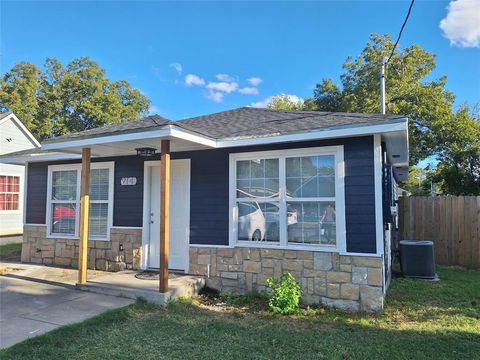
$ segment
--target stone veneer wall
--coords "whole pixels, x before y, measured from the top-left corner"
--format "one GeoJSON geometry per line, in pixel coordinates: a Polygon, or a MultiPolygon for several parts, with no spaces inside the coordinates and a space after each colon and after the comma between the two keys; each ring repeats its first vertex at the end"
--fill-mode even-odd
{"type": "MultiPolygon", "coordinates": [[[[88,268],[97,270],[108,271],[119,271],[127,269],[140,269],[142,237],[142,229],[135,229],[111,228],[110,233],[110,241],[88,241],[88,268]],[[119,244],[123,244],[123,251],[119,250],[119,244]]],[[[22,262],[28,262],[49,265],[53,265],[66,266],[74,268],[78,268],[78,262],[79,240],[75,239],[55,238],[46,238],[46,225],[25,225],[23,237],[22,254],[21,258],[22,262]]]]}
{"type": "Polygon", "coordinates": [[[382,272],[383,262],[382,258],[374,257],[342,255],[335,253],[306,251],[248,248],[223,248],[195,247],[191,246],[189,251],[190,259],[189,274],[209,276],[205,285],[218,290],[230,291],[238,294],[265,290],[266,279],[271,276],[279,277],[286,272],[292,273],[300,283],[303,290],[302,301],[306,304],[319,304],[353,311],[376,312],[383,308],[383,277],[382,272]]]}

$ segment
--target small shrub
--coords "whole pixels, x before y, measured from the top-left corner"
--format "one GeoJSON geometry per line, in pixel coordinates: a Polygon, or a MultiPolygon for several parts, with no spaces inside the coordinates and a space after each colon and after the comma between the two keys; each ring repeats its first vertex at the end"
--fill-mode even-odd
{"type": "Polygon", "coordinates": [[[269,301],[269,308],[275,313],[286,315],[295,313],[299,310],[299,305],[302,293],[300,285],[293,275],[291,273],[287,272],[279,279],[272,277],[266,280],[266,284],[272,291],[269,301]]]}

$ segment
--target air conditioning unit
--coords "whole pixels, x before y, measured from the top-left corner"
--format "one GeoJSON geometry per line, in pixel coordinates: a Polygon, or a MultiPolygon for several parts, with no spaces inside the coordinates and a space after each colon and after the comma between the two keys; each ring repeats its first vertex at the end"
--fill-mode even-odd
{"type": "Polygon", "coordinates": [[[405,277],[432,279],[436,278],[434,251],[434,245],[432,241],[422,240],[402,240],[400,243],[400,256],[402,272],[405,277]]]}

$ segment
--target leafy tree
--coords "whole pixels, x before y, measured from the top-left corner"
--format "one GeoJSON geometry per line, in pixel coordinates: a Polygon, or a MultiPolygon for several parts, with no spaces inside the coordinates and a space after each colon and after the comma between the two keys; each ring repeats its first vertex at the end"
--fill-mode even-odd
{"type": "Polygon", "coordinates": [[[439,162],[432,177],[433,181],[439,184],[440,189],[442,193],[456,195],[480,195],[480,118],[478,113],[471,112],[467,105],[465,105],[450,117],[443,119],[436,124],[434,133],[436,140],[436,157],[439,162]]]}
{"type": "MultiPolygon", "coordinates": [[[[429,193],[431,181],[436,183],[439,191],[446,194],[480,194],[480,129],[478,111],[474,114],[465,106],[456,112],[453,111],[454,95],[445,88],[446,80],[445,76],[435,80],[428,79],[435,66],[435,56],[415,44],[403,50],[396,50],[393,54],[386,70],[386,108],[388,114],[406,115],[409,119],[410,157],[411,165],[415,165],[420,161],[427,158],[436,158],[438,163],[436,169],[424,172],[419,168],[413,167],[406,182],[401,185],[414,194],[420,195],[429,193]]],[[[341,76],[341,86],[330,79],[324,79],[316,87],[312,98],[305,100],[303,109],[310,110],[372,113],[380,113],[379,73],[382,58],[389,56],[394,45],[389,36],[373,34],[358,58],[348,57],[343,66],[344,72],[341,76]]]]}
{"type": "MultiPolygon", "coordinates": [[[[435,80],[426,80],[435,66],[435,56],[415,44],[403,50],[396,49],[387,67],[386,84],[386,108],[388,114],[407,115],[410,120],[410,145],[411,163],[413,164],[434,154],[435,144],[435,137],[431,130],[435,123],[449,117],[452,112],[454,97],[452,93],[445,89],[446,77],[435,80]]],[[[373,34],[360,56],[356,58],[348,57],[343,66],[344,72],[341,76],[341,87],[329,79],[325,79],[315,87],[313,98],[305,101],[305,108],[311,110],[374,113],[380,113],[379,74],[382,57],[388,57],[394,45],[388,35],[379,35],[373,34]]]]}
{"type": "Polygon", "coordinates": [[[299,98],[295,96],[284,94],[277,94],[268,101],[267,107],[268,109],[283,110],[303,110],[303,101],[299,98]]]}
{"type": "Polygon", "coordinates": [[[410,166],[408,179],[401,184],[402,189],[407,190],[411,195],[416,196],[426,196],[431,195],[432,189],[435,194],[439,192],[438,186],[435,184],[433,179],[434,171],[430,170],[429,167],[424,169],[420,167],[416,166],[410,166]]]}
{"type": "Polygon", "coordinates": [[[26,62],[19,63],[3,76],[0,80],[0,111],[13,111],[25,124],[36,137],[42,139],[101,126],[108,124],[134,120],[146,112],[149,108],[150,102],[140,91],[131,87],[129,83],[123,80],[119,81],[111,81],[105,77],[105,70],[100,68],[98,64],[86,57],[81,57],[70,62],[65,67],[56,59],[47,57],[43,72],[33,64],[26,62]]]}

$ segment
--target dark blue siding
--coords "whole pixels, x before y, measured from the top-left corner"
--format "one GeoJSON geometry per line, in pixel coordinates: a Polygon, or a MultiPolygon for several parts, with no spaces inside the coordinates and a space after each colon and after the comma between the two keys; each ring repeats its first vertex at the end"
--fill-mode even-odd
{"type": "Polygon", "coordinates": [[[114,190],[114,205],[113,226],[125,226],[140,227],[144,224],[142,223],[143,213],[143,186],[144,168],[142,160],[135,156],[119,157],[114,159],[115,163],[115,168],[114,175],[115,179],[114,190]],[[123,177],[136,177],[137,181],[136,185],[130,186],[121,186],[120,182],[123,177]]]}
{"type": "Polygon", "coordinates": [[[228,193],[229,153],[288,149],[340,145],[344,145],[345,171],[345,188],[347,243],[347,250],[351,252],[376,253],[375,234],[375,208],[374,185],[373,152],[373,136],[365,137],[295,143],[286,143],[273,145],[212,150],[176,154],[171,158],[191,158],[191,232],[190,243],[195,244],[203,244],[224,245],[228,244],[228,193]]]}
{"type": "MultiPolygon", "coordinates": [[[[228,235],[229,153],[287,149],[340,145],[344,145],[345,171],[345,191],[347,246],[348,252],[374,253],[376,249],[375,240],[375,211],[373,153],[373,136],[365,137],[278,144],[272,145],[176,153],[172,154],[172,159],[191,158],[191,184],[190,243],[195,244],[228,245],[228,235]]],[[[124,157],[95,159],[95,161],[115,161],[114,226],[142,226],[143,200],[143,159],[134,156],[124,157]],[[137,186],[119,186],[120,178],[137,176],[137,186]]],[[[27,219],[34,216],[38,219],[42,219],[41,223],[45,223],[45,195],[31,198],[29,189],[27,212],[27,219]]],[[[47,163],[35,164],[35,169],[45,177],[44,182],[33,182],[33,186],[39,194],[45,194],[46,184],[47,163]]],[[[147,160],[159,160],[157,156],[147,160]]]]}
{"type": "Polygon", "coordinates": [[[344,145],[345,175],[345,200],[346,216],[347,252],[372,253],[376,252],[375,205],[374,168],[373,137],[365,137],[356,139],[349,139],[344,145]]]}
{"type": "Polygon", "coordinates": [[[47,190],[48,168],[45,163],[28,163],[27,182],[27,200],[26,223],[31,224],[46,224],[46,196],[47,190]]]}

